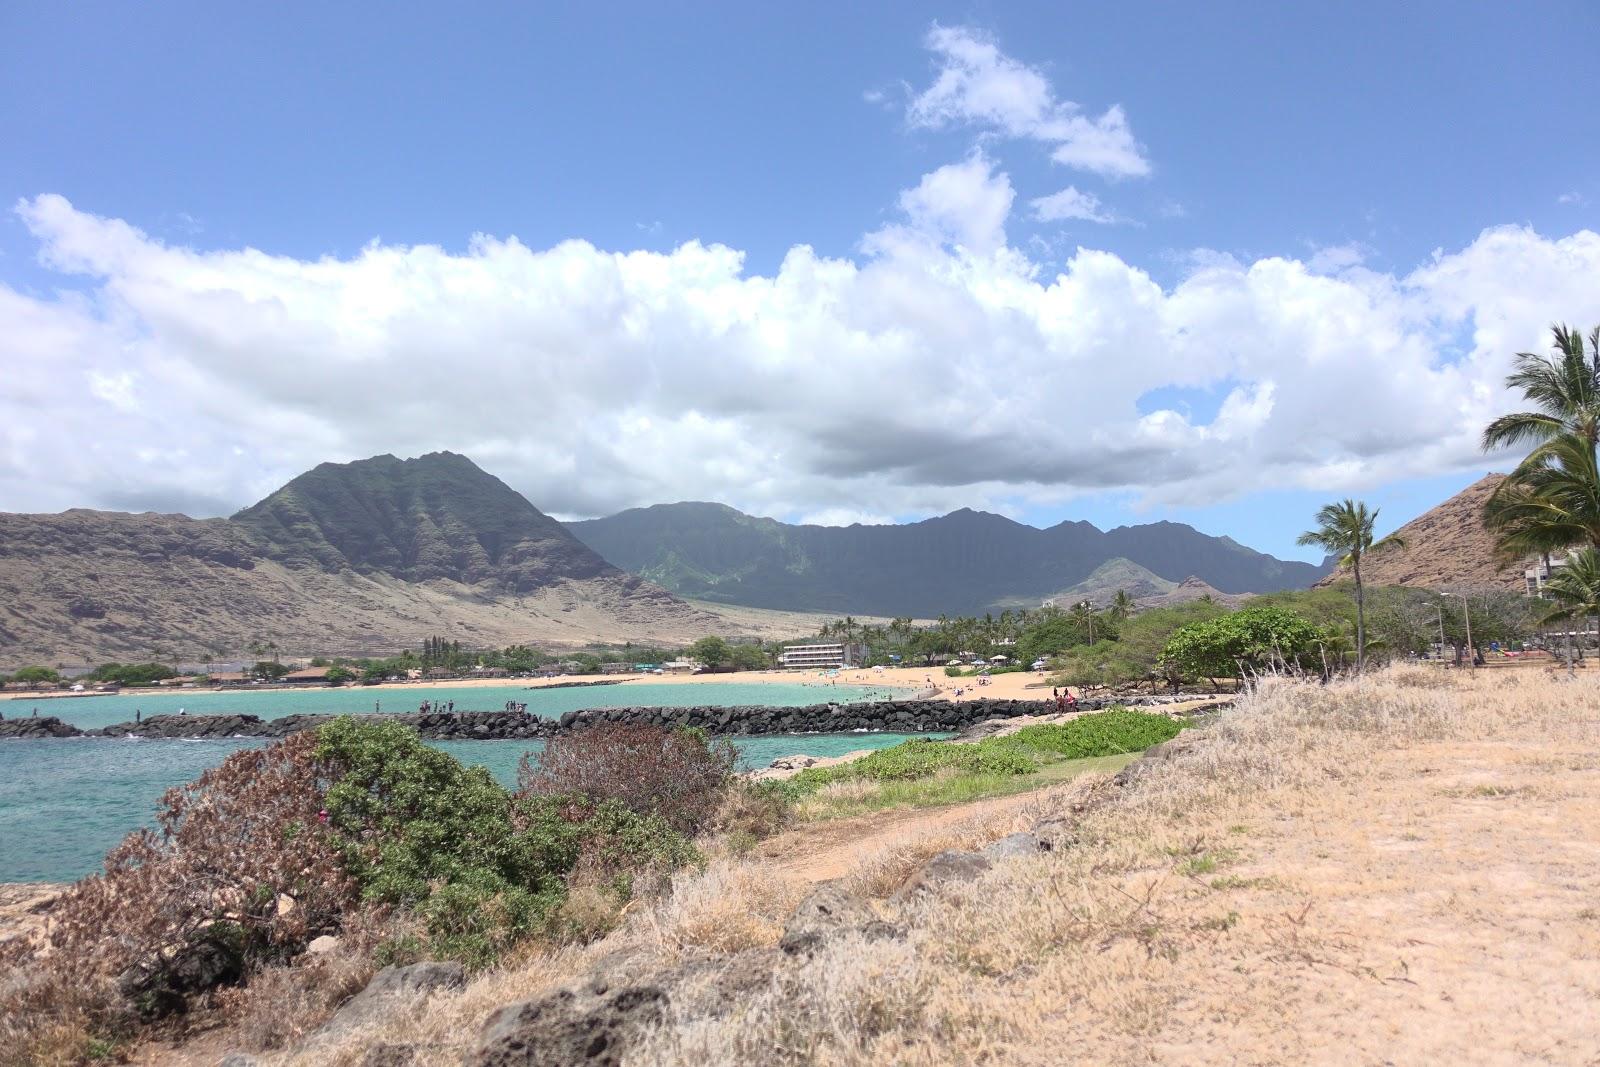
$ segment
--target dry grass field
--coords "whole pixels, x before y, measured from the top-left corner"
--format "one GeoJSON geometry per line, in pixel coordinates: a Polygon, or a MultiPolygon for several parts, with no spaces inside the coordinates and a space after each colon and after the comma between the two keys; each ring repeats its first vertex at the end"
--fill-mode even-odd
{"type": "MultiPolygon", "coordinates": [[[[975,804],[967,820],[932,812],[920,836],[900,812],[892,844],[861,857],[839,882],[906,933],[901,939],[831,941],[813,957],[781,962],[722,1018],[669,1018],[623,1059],[640,1065],[799,1064],[1576,1064],[1600,1062],[1600,693],[1595,675],[1394,669],[1357,682],[1271,684],[1198,732],[1169,759],[1144,761],[1125,788],[1098,774],[1006,804],[975,804]],[[999,861],[984,875],[902,900],[894,893],[925,858],[946,847],[972,847],[1052,817],[1055,851],[999,861]]],[[[377,1042],[414,1043],[419,1063],[461,1063],[494,1008],[550,990],[623,953],[635,971],[775,944],[787,914],[810,888],[805,866],[772,855],[726,856],[679,880],[657,907],[635,910],[612,936],[585,948],[533,955],[368,1027],[266,1061],[302,1064],[357,1064],[377,1042]]],[[[150,1063],[215,1062],[218,1044],[149,1051],[150,1063]]]]}

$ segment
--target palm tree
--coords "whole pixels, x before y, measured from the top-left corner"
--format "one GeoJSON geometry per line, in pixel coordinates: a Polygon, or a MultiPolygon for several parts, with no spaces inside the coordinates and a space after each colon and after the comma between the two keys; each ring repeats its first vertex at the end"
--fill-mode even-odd
{"type": "Polygon", "coordinates": [[[1586,353],[1584,339],[1578,331],[1559,324],[1552,327],[1556,355],[1547,357],[1525,352],[1516,354],[1513,371],[1506,379],[1507,387],[1521,390],[1525,398],[1539,407],[1538,411],[1513,413],[1496,419],[1483,431],[1482,446],[1486,452],[1526,443],[1541,444],[1561,435],[1571,434],[1585,439],[1592,450],[1600,436],[1600,326],[1590,332],[1586,353]]]}
{"type": "Polygon", "coordinates": [[[1131,615],[1135,605],[1133,599],[1125,589],[1119,589],[1113,597],[1110,607],[1110,614],[1118,621],[1124,620],[1131,615]]]}
{"type": "Polygon", "coordinates": [[[1374,543],[1373,531],[1378,513],[1376,509],[1369,511],[1365,503],[1347,499],[1341,502],[1324,505],[1316,515],[1317,528],[1302,534],[1297,540],[1297,544],[1314,546],[1343,555],[1339,563],[1351,565],[1355,584],[1357,617],[1355,647],[1358,673],[1364,668],[1365,648],[1364,592],[1361,568],[1362,559],[1373,552],[1405,546],[1403,540],[1393,535],[1374,543]]]}
{"type": "Polygon", "coordinates": [[[1600,469],[1594,445],[1580,434],[1562,433],[1543,441],[1492,493],[1484,506],[1484,524],[1497,534],[1498,546],[1503,556],[1546,555],[1584,544],[1600,547],[1600,469]]]}
{"type": "Polygon", "coordinates": [[[1543,555],[1548,565],[1550,555],[1580,543],[1600,546],[1600,474],[1597,470],[1596,447],[1600,439],[1600,326],[1592,330],[1586,346],[1583,336],[1571,327],[1552,326],[1555,353],[1549,357],[1519,352],[1505,384],[1518,390],[1539,409],[1500,416],[1485,429],[1481,444],[1486,451],[1530,442],[1534,447],[1516,468],[1494,491],[1484,507],[1485,524],[1498,535],[1498,548],[1503,556],[1543,555]]]}
{"type": "MultiPolygon", "coordinates": [[[[1600,616],[1600,552],[1587,547],[1569,555],[1565,565],[1553,574],[1544,584],[1540,594],[1555,603],[1539,618],[1540,625],[1582,619],[1586,631],[1590,617],[1600,616]]],[[[1571,646],[1569,625],[1568,659],[1571,664],[1571,646]]]]}

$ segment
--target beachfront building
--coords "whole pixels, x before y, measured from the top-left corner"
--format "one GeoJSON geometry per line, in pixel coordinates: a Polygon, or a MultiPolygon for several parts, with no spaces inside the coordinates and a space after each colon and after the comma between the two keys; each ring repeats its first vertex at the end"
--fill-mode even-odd
{"type": "Polygon", "coordinates": [[[701,667],[697,662],[687,659],[674,659],[662,664],[662,668],[666,673],[692,674],[701,667]]]}
{"type": "Polygon", "coordinates": [[[837,669],[858,666],[864,658],[864,647],[857,643],[839,644],[786,645],[779,657],[779,666],[788,669],[837,669]]]}

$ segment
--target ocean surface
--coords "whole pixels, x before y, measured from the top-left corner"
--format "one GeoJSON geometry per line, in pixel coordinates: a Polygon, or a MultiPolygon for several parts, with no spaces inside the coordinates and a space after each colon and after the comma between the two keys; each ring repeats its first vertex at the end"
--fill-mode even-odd
{"type": "MultiPolygon", "coordinates": [[[[0,741],[0,882],[52,882],[73,880],[98,870],[104,854],[131,830],[153,823],[157,802],[167,788],[191,780],[238,748],[265,745],[267,740],[133,740],[72,738],[0,741]]],[[[384,712],[413,712],[423,700],[455,701],[457,711],[499,709],[510,699],[527,704],[530,714],[549,717],[580,708],[620,706],[801,705],[889,698],[896,693],[884,687],[845,687],[816,683],[635,685],[530,690],[519,686],[459,688],[347,689],[253,692],[192,692],[0,701],[0,714],[10,717],[38,712],[86,728],[133,720],[135,708],[147,715],[174,713],[181,707],[191,714],[243,713],[267,719],[302,712],[371,713],[376,701],[384,712]]],[[[824,756],[900,743],[907,735],[883,733],[783,735],[735,738],[742,767],[764,766],[779,756],[800,753],[824,756]]],[[[503,784],[514,786],[518,757],[541,746],[537,741],[436,742],[463,762],[486,766],[503,784]]]]}

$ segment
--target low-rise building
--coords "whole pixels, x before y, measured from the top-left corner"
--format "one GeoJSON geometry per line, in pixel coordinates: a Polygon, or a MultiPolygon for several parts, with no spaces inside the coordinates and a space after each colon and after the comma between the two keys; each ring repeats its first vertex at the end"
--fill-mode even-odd
{"type": "Polygon", "coordinates": [[[789,669],[837,669],[858,666],[864,658],[864,647],[857,643],[834,643],[785,646],[779,657],[779,666],[789,669]]]}

